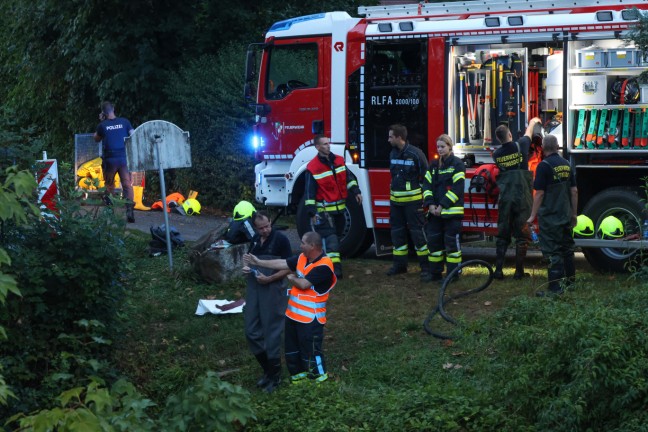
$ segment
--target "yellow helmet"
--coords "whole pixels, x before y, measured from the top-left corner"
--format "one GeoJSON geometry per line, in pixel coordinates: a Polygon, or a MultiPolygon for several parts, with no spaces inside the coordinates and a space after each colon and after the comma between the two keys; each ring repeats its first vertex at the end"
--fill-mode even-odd
{"type": "Polygon", "coordinates": [[[599,226],[598,231],[601,238],[620,238],[624,236],[624,228],[622,222],[617,218],[613,216],[607,216],[603,220],[599,226]]]}
{"type": "Polygon", "coordinates": [[[594,226],[592,220],[587,216],[582,214],[577,217],[577,223],[573,230],[573,234],[579,236],[588,237],[594,235],[594,226]]]}
{"type": "Polygon", "coordinates": [[[256,211],[253,205],[247,201],[243,200],[238,203],[235,207],[233,213],[233,219],[237,221],[246,219],[251,218],[256,211]]]}
{"type": "Polygon", "coordinates": [[[187,215],[195,215],[200,214],[201,206],[197,199],[191,198],[186,200],[185,200],[182,206],[184,210],[187,215]]]}

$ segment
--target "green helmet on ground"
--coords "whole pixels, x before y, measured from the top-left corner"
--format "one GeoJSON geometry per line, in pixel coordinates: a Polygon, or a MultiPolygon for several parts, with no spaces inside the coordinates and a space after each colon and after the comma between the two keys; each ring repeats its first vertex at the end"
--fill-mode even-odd
{"type": "Polygon", "coordinates": [[[582,214],[577,217],[577,223],[573,230],[573,235],[581,237],[588,237],[594,235],[594,225],[592,221],[588,216],[582,214]]]}
{"type": "Polygon", "coordinates": [[[182,206],[184,210],[187,215],[195,215],[200,214],[201,206],[197,199],[191,198],[186,200],[185,201],[182,206]]]}
{"type": "Polygon", "coordinates": [[[235,207],[233,213],[233,219],[237,221],[246,219],[251,218],[256,211],[253,205],[247,201],[243,200],[238,203],[235,207]]]}
{"type": "Polygon", "coordinates": [[[598,231],[601,238],[620,238],[624,236],[624,228],[622,223],[619,219],[614,216],[607,216],[603,220],[599,226],[598,231]]]}

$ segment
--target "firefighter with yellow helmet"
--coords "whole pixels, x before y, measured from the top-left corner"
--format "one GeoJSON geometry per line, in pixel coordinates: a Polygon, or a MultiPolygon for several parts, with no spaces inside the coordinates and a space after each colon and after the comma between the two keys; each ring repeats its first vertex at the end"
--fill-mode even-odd
{"type": "Polygon", "coordinates": [[[224,236],[224,240],[232,244],[237,244],[249,242],[256,233],[252,224],[252,219],[256,211],[253,205],[249,201],[241,200],[234,208],[231,222],[224,236]]]}

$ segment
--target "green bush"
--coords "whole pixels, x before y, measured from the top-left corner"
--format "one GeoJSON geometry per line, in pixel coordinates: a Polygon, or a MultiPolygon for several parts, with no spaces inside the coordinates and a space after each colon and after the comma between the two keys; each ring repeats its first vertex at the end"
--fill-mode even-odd
{"type": "Polygon", "coordinates": [[[109,391],[100,380],[95,379],[86,387],[76,387],[61,393],[56,399],[59,407],[41,410],[28,415],[18,414],[9,419],[8,424],[17,423],[22,430],[74,431],[97,432],[105,430],[130,432],[159,431],[188,431],[197,430],[220,431],[235,431],[246,425],[249,420],[255,418],[249,403],[249,393],[239,387],[221,381],[214,372],[208,372],[179,395],[173,395],[168,398],[166,408],[158,416],[152,417],[148,412],[155,404],[141,395],[130,382],[118,380],[109,391]]]}
{"type": "Polygon", "coordinates": [[[505,408],[506,413],[515,413],[509,419],[522,419],[539,430],[565,431],[582,430],[634,430],[632,424],[648,424],[648,415],[645,409],[648,404],[648,365],[645,361],[648,351],[648,294],[644,288],[625,288],[604,299],[595,298],[577,299],[568,297],[555,301],[520,299],[480,326],[488,329],[489,337],[483,337],[472,349],[476,352],[487,352],[492,354],[482,357],[476,356],[477,361],[473,367],[481,385],[489,394],[491,401],[505,408]]]}
{"type": "MultiPolygon", "coordinates": [[[[12,412],[29,411],[41,405],[59,392],[62,386],[71,387],[85,381],[87,376],[95,374],[106,365],[110,354],[110,336],[116,331],[119,312],[124,293],[123,272],[126,268],[123,241],[124,223],[113,215],[111,210],[103,208],[89,211],[72,201],[60,201],[60,220],[50,219],[48,224],[34,216],[24,227],[5,223],[2,244],[11,260],[11,274],[16,280],[22,296],[10,296],[0,311],[0,318],[5,324],[8,340],[0,346],[0,354],[8,383],[20,401],[12,405],[12,412]]],[[[0,417],[9,413],[0,410],[0,417]]]]}

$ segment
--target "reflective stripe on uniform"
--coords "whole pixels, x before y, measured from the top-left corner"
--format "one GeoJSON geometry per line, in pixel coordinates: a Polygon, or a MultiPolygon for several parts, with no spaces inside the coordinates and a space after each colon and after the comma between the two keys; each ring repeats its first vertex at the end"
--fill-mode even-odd
{"type": "Polygon", "coordinates": [[[394,247],[393,251],[393,255],[398,256],[406,256],[408,253],[408,246],[406,245],[398,247],[394,247]]]}
{"type": "Polygon", "coordinates": [[[461,250],[456,252],[448,253],[446,259],[448,263],[454,263],[458,264],[462,262],[462,254],[461,250]]]}
{"type": "Polygon", "coordinates": [[[428,261],[431,262],[437,263],[439,262],[443,262],[444,256],[444,251],[442,250],[440,251],[430,252],[428,256],[428,261]]]}
{"type": "Polygon", "coordinates": [[[448,207],[450,208],[445,208],[441,210],[441,215],[454,215],[452,216],[459,215],[463,215],[464,213],[464,207],[448,207]]]}
{"type": "Polygon", "coordinates": [[[450,190],[448,190],[445,195],[452,203],[456,203],[458,201],[459,197],[454,193],[450,190]]]}

